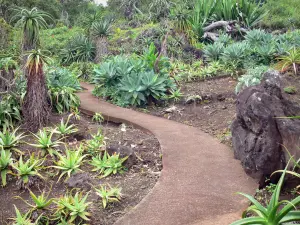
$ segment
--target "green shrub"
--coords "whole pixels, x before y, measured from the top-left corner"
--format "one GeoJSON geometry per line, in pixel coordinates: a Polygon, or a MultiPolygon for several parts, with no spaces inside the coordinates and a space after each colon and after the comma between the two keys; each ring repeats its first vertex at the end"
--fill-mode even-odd
{"type": "Polygon", "coordinates": [[[238,68],[242,68],[244,60],[245,60],[249,53],[250,47],[248,43],[246,42],[236,42],[226,47],[223,52],[221,58],[222,62],[228,67],[240,69],[238,68]]]}
{"type": "Polygon", "coordinates": [[[247,73],[238,78],[238,83],[236,87],[236,93],[239,93],[243,88],[255,85],[260,84],[261,81],[263,77],[263,75],[268,69],[268,67],[264,66],[259,66],[261,67],[252,68],[247,70],[247,73]]]}
{"type": "Polygon", "coordinates": [[[164,70],[161,70],[159,75],[154,73],[151,62],[153,62],[152,58],[145,57],[148,61],[131,57],[127,58],[124,56],[116,56],[101,64],[100,67],[96,67],[94,71],[95,73],[93,80],[96,85],[93,94],[100,97],[107,97],[115,103],[122,106],[133,105],[143,105],[147,104],[148,100],[160,99],[165,97],[167,90],[175,89],[174,83],[167,73],[168,67],[164,66],[164,70]]]}
{"type": "Polygon", "coordinates": [[[216,43],[209,45],[206,46],[204,50],[204,54],[208,62],[209,61],[216,61],[220,59],[221,55],[224,51],[224,44],[219,42],[216,42],[216,43]]]}
{"type": "Polygon", "coordinates": [[[286,29],[299,28],[300,26],[300,15],[298,11],[300,4],[299,0],[268,0],[263,7],[264,8],[269,11],[268,15],[264,18],[262,22],[262,26],[273,29],[286,29]]]}
{"type": "Polygon", "coordinates": [[[75,93],[76,90],[72,88],[68,87],[60,87],[56,88],[50,88],[49,93],[50,98],[51,96],[51,102],[53,109],[59,113],[69,112],[72,110],[70,109],[78,108],[80,104],[80,100],[78,96],[75,93]]]}
{"type": "Polygon", "coordinates": [[[298,91],[297,90],[294,86],[288,86],[284,88],[284,92],[288,94],[294,94],[298,91]]]}
{"type": "Polygon", "coordinates": [[[66,46],[62,49],[61,54],[61,60],[63,64],[69,65],[74,62],[84,62],[93,61],[95,57],[96,53],[96,48],[94,43],[87,37],[81,34],[74,37],[67,42],[66,46]]]}
{"type": "Polygon", "coordinates": [[[71,39],[79,33],[83,33],[84,31],[82,28],[76,27],[69,28],[65,26],[61,26],[63,27],[58,27],[51,29],[46,29],[41,31],[41,47],[45,50],[49,51],[54,55],[59,55],[60,51],[64,48],[71,39]]]}
{"type": "Polygon", "coordinates": [[[65,68],[57,67],[49,67],[47,71],[48,84],[50,87],[57,88],[61,88],[66,87],[71,88],[75,90],[79,90],[81,89],[79,81],[75,74],[72,73],[72,72],[65,68]]]}
{"type": "Polygon", "coordinates": [[[17,100],[14,96],[10,95],[7,95],[3,97],[0,102],[0,127],[4,129],[11,127],[17,122],[21,121],[21,108],[19,100],[17,100]]]}

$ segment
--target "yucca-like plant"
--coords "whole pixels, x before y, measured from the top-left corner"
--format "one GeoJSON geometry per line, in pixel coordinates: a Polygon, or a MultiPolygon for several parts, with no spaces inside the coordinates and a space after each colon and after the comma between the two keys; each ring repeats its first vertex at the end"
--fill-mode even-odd
{"type": "Polygon", "coordinates": [[[116,187],[113,188],[109,185],[102,185],[100,188],[100,189],[95,188],[96,194],[101,197],[102,201],[103,208],[105,209],[109,203],[118,202],[120,201],[122,196],[121,191],[123,189],[116,187]]]}
{"type": "Polygon", "coordinates": [[[95,60],[98,64],[104,56],[108,54],[108,37],[110,34],[112,25],[112,21],[108,19],[103,18],[99,21],[97,21],[93,23],[90,29],[91,34],[95,41],[96,47],[96,56],[95,60]]]}
{"type": "Polygon", "coordinates": [[[87,218],[91,215],[90,214],[87,210],[89,205],[93,203],[87,201],[87,200],[89,193],[88,193],[84,196],[82,192],[77,192],[74,197],[68,194],[56,201],[55,202],[57,206],[57,209],[55,214],[67,221],[69,223],[71,223],[78,219],[80,219],[84,221],[88,221],[91,219],[87,218]]]}
{"type": "Polygon", "coordinates": [[[41,177],[39,178],[43,179],[42,175],[39,172],[44,161],[41,159],[36,158],[34,154],[32,154],[29,159],[25,162],[24,162],[21,154],[19,161],[11,165],[16,172],[16,174],[15,174],[20,180],[22,185],[26,185],[29,183],[30,185],[30,178],[36,176],[41,177]]]}
{"type": "Polygon", "coordinates": [[[55,130],[54,128],[55,133],[56,133],[62,136],[63,138],[67,136],[68,135],[69,135],[78,131],[78,130],[74,124],[69,125],[69,122],[70,118],[74,115],[70,114],[68,117],[66,122],[65,123],[63,118],[62,117],[60,124],[56,126],[55,130]]]}
{"type": "Polygon", "coordinates": [[[291,68],[292,66],[294,74],[297,75],[298,73],[298,66],[300,63],[300,51],[294,48],[290,51],[286,53],[288,54],[277,58],[279,61],[276,66],[276,68],[280,69],[281,71],[285,71],[291,68]]]}
{"type": "Polygon", "coordinates": [[[25,133],[18,134],[18,135],[16,134],[19,128],[15,128],[17,129],[12,129],[11,131],[8,129],[3,130],[5,131],[0,132],[0,147],[1,147],[6,150],[15,150],[19,151],[15,148],[20,144],[21,140],[26,136],[22,135],[25,133]]]}
{"type": "Polygon", "coordinates": [[[59,145],[63,143],[58,140],[53,140],[53,134],[57,132],[56,129],[53,129],[53,130],[49,132],[48,130],[44,129],[43,130],[39,130],[38,134],[32,134],[36,139],[37,143],[35,144],[30,144],[30,145],[41,149],[42,150],[42,154],[43,156],[47,154],[48,153],[52,156],[56,154],[55,148],[59,147],[59,145]]]}
{"type": "Polygon", "coordinates": [[[296,210],[296,206],[300,205],[300,196],[297,197],[290,202],[285,200],[281,201],[279,200],[280,196],[281,189],[283,184],[286,173],[286,168],[282,174],[273,194],[270,201],[266,207],[262,206],[255,198],[247,194],[239,193],[249,199],[253,205],[248,208],[244,213],[242,219],[231,224],[232,225],[251,225],[249,224],[258,225],[258,224],[265,225],[275,225],[292,224],[288,222],[300,221],[300,211],[296,210]],[[248,212],[255,214],[256,216],[246,218],[248,212]]]}
{"type": "Polygon", "coordinates": [[[9,167],[10,167],[12,163],[12,159],[11,157],[12,155],[10,151],[5,151],[2,147],[0,158],[0,169],[2,184],[2,186],[6,186],[7,182],[7,174],[11,171],[9,167]]]}
{"type": "Polygon", "coordinates": [[[65,152],[66,155],[63,155],[59,153],[57,155],[59,159],[59,161],[55,163],[57,165],[52,167],[61,170],[61,173],[59,177],[58,181],[65,175],[67,175],[67,179],[69,177],[74,173],[80,171],[80,167],[84,161],[84,158],[88,156],[82,154],[83,151],[81,147],[79,148],[74,150],[66,149],[65,152]]]}
{"type": "Polygon", "coordinates": [[[36,195],[31,191],[30,192],[30,196],[34,204],[30,204],[30,203],[19,196],[15,197],[24,201],[24,203],[31,207],[31,211],[38,210],[42,210],[47,209],[48,206],[52,203],[54,199],[50,198],[49,199],[50,191],[47,195],[45,192],[40,193],[42,194],[38,196],[36,195]]]}

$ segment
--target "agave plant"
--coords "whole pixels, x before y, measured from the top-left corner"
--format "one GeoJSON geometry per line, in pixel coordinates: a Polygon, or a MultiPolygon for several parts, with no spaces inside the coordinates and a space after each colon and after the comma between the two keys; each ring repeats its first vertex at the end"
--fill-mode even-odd
{"type": "Polygon", "coordinates": [[[32,222],[31,218],[30,220],[31,214],[31,212],[30,211],[23,215],[20,212],[16,206],[14,205],[15,210],[16,214],[16,218],[13,218],[14,222],[14,224],[12,225],[38,225],[38,222],[40,217],[35,221],[37,222],[32,222]]]}
{"type": "Polygon", "coordinates": [[[219,42],[216,42],[216,43],[209,45],[206,46],[204,50],[204,54],[206,58],[207,61],[216,61],[220,59],[221,55],[224,51],[224,44],[219,42]]]}
{"type": "Polygon", "coordinates": [[[119,202],[120,201],[122,196],[121,191],[123,189],[116,187],[113,188],[109,185],[101,185],[99,190],[95,188],[96,194],[101,197],[102,201],[103,208],[105,209],[109,203],[115,202],[119,202]]]}
{"type": "Polygon", "coordinates": [[[0,161],[0,169],[2,184],[2,186],[6,186],[7,182],[6,183],[7,174],[11,172],[9,168],[12,163],[12,159],[11,157],[12,155],[10,151],[6,151],[2,148],[1,152],[0,161]]]}
{"type": "Polygon", "coordinates": [[[16,134],[19,129],[20,128],[15,128],[17,129],[12,129],[12,131],[8,130],[10,129],[5,129],[4,131],[0,132],[0,147],[1,147],[6,150],[17,150],[16,148],[19,144],[21,141],[25,136],[23,134],[25,133],[18,134],[18,135],[16,134]]]}
{"type": "Polygon", "coordinates": [[[106,177],[112,174],[123,173],[124,169],[123,163],[128,159],[128,156],[123,158],[120,158],[120,154],[114,154],[110,156],[105,150],[103,157],[100,155],[97,156],[99,157],[93,157],[92,161],[90,164],[95,167],[93,170],[93,171],[97,171],[101,174],[103,173],[102,177],[106,177]]]}
{"type": "Polygon", "coordinates": [[[253,205],[248,208],[244,213],[242,219],[231,224],[232,225],[242,225],[251,224],[255,225],[259,224],[266,225],[279,225],[288,224],[291,222],[300,221],[300,211],[296,211],[296,206],[300,204],[300,195],[291,201],[279,201],[281,189],[283,184],[286,173],[286,168],[282,174],[273,194],[270,201],[266,207],[262,206],[256,199],[249,195],[241,193],[238,193],[249,199],[253,205]],[[254,213],[256,216],[246,218],[248,212],[254,213]]]}
{"type": "Polygon", "coordinates": [[[31,211],[38,210],[43,210],[47,208],[53,201],[55,199],[49,198],[50,192],[47,194],[44,192],[40,193],[42,194],[38,196],[36,195],[31,191],[30,192],[30,196],[34,204],[34,205],[29,203],[25,200],[19,196],[15,197],[24,201],[24,203],[31,207],[31,211]]]}
{"type": "Polygon", "coordinates": [[[77,192],[74,197],[68,194],[61,198],[56,201],[55,202],[57,206],[57,209],[55,214],[59,216],[61,218],[65,218],[62,220],[67,220],[68,223],[72,223],[74,221],[78,219],[81,219],[85,221],[89,221],[91,219],[87,218],[91,215],[88,211],[87,213],[88,207],[91,203],[92,202],[86,202],[89,194],[88,192],[84,197],[81,192],[77,192]]]}
{"type": "Polygon", "coordinates": [[[36,139],[37,143],[35,144],[30,144],[30,145],[41,149],[43,154],[43,156],[47,153],[49,153],[52,157],[55,153],[56,155],[55,148],[59,147],[59,145],[63,143],[58,140],[53,140],[53,137],[54,133],[58,133],[56,129],[51,129],[53,130],[49,132],[48,130],[44,129],[43,130],[39,130],[38,134],[32,134],[36,139]]]}
{"type": "Polygon", "coordinates": [[[59,177],[58,181],[65,175],[67,175],[67,179],[69,177],[74,173],[80,171],[80,167],[84,161],[82,160],[88,155],[82,155],[82,149],[81,147],[75,150],[66,149],[65,151],[66,155],[65,156],[59,153],[57,154],[59,158],[59,161],[55,163],[57,165],[52,167],[62,171],[59,177]]]}
{"type": "Polygon", "coordinates": [[[29,183],[31,177],[37,176],[43,179],[43,177],[39,172],[44,161],[40,159],[36,158],[34,154],[32,154],[29,159],[25,162],[24,162],[21,154],[19,161],[11,165],[16,172],[15,176],[16,175],[19,178],[23,185],[25,185],[29,183]]]}
{"type": "Polygon", "coordinates": [[[71,134],[77,132],[78,130],[74,124],[69,125],[69,121],[72,116],[72,115],[71,113],[68,117],[66,122],[65,123],[63,118],[62,117],[60,124],[58,125],[57,126],[54,130],[54,132],[62,136],[62,137],[66,137],[66,136],[71,134]]]}

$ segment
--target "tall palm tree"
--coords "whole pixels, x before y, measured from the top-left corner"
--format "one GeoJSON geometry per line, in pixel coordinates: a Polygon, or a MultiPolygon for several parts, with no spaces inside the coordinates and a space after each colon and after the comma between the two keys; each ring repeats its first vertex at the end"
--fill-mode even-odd
{"type": "Polygon", "coordinates": [[[50,103],[48,100],[46,81],[43,69],[44,64],[47,62],[47,57],[42,54],[40,50],[34,50],[29,53],[25,67],[27,74],[27,89],[26,94],[24,98],[24,102],[22,106],[22,111],[24,118],[25,123],[28,128],[32,131],[37,131],[41,127],[47,123],[49,117],[50,109],[50,103]]]}
{"type": "Polygon", "coordinates": [[[34,49],[39,45],[39,38],[40,30],[44,28],[47,28],[47,24],[46,20],[52,20],[52,16],[48,14],[35,8],[29,10],[22,8],[14,8],[15,15],[11,18],[11,22],[16,22],[16,26],[20,26],[22,28],[23,32],[23,38],[22,47],[23,51],[26,51],[34,49]]]}
{"type": "Polygon", "coordinates": [[[96,46],[96,56],[95,60],[98,64],[100,62],[103,57],[104,56],[108,54],[108,36],[110,35],[112,19],[102,19],[102,20],[94,22],[91,27],[90,31],[92,36],[94,39],[96,46]]]}

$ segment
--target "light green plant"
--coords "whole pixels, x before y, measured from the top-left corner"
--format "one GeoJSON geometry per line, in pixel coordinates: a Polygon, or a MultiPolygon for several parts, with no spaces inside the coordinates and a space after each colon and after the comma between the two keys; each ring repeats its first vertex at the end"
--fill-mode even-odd
{"type": "Polygon", "coordinates": [[[269,203],[268,203],[266,207],[262,206],[255,198],[247,194],[239,193],[245,197],[250,200],[253,205],[248,208],[244,213],[242,219],[231,224],[232,225],[242,225],[251,224],[255,225],[259,224],[264,225],[282,225],[291,222],[300,221],[300,212],[296,210],[296,206],[300,204],[300,196],[297,197],[290,202],[285,200],[281,201],[279,200],[280,196],[281,189],[283,184],[286,173],[286,168],[283,172],[274,192],[269,203]],[[257,216],[247,217],[246,216],[249,211],[257,216]]]}
{"type": "Polygon", "coordinates": [[[173,100],[175,101],[173,102],[178,102],[183,96],[183,94],[182,94],[180,89],[176,89],[178,90],[171,90],[170,92],[170,96],[169,94],[168,99],[173,100]]]}
{"type": "Polygon", "coordinates": [[[58,87],[56,88],[50,88],[49,93],[50,98],[51,96],[51,103],[53,107],[57,112],[61,114],[65,112],[69,112],[72,108],[76,108],[79,107],[80,103],[80,101],[79,97],[75,94],[76,90],[72,88],[68,87],[58,87]]]}
{"type": "Polygon", "coordinates": [[[300,63],[300,51],[295,48],[290,51],[286,53],[288,54],[277,58],[277,60],[279,60],[278,64],[277,64],[276,68],[280,69],[281,71],[285,71],[291,68],[292,66],[294,74],[295,75],[297,75],[298,71],[298,67],[297,67],[300,63]]]}
{"type": "Polygon", "coordinates": [[[0,161],[0,169],[2,184],[2,186],[6,186],[7,182],[6,183],[7,174],[11,172],[9,168],[12,163],[12,159],[11,157],[12,155],[10,151],[6,151],[2,148],[1,152],[0,161]]]}
{"type": "Polygon", "coordinates": [[[30,144],[30,145],[41,149],[42,150],[42,154],[43,156],[47,154],[45,153],[48,153],[52,156],[56,154],[55,148],[59,147],[59,145],[63,143],[58,140],[53,140],[53,136],[57,131],[56,129],[52,129],[49,133],[49,131],[45,129],[41,130],[39,130],[38,134],[32,134],[36,139],[37,143],[35,144],[30,144]]]}
{"type": "Polygon", "coordinates": [[[101,178],[109,176],[111,174],[123,173],[124,169],[123,163],[128,159],[128,156],[124,157],[125,158],[120,158],[120,154],[114,154],[110,156],[107,152],[108,151],[105,151],[102,157],[100,153],[97,157],[93,157],[92,161],[90,164],[95,167],[92,171],[96,171],[104,175],[100,176],[103,177],[101,178]]]}
{"type": "Polygon", "coordinates": [[[70,223],[71,223],[77,219],[81,219],[85,221],[89,221],[91,219],[87,218],[91,215],[88,211],[87,213],[88,207],[89,205],[93,203],[89,202],[86,202],[89,194],[88,192],[84,197],[81,192],[77,192],[74,196],[68,195],[66,195],[56,201],[55,202],[57,206],[57,209],[55,214],[59,216],[59,218],[63,218],[63,220],[67,220],[69,224],[70,223]]]}
{"type": "Polygon", "coordinates": [[[66,148],[65,153],[67,155],[63,155],[59,153],[57,153],[59,160],[58,162],[55,162],[56,166],[51,166],[54,168],[61,170],[61,173],[59,177],[58,181],[65,175],[67,175],[67,179],[69,177],[74,173],[80,171],[80,167],[84,161],[84,158],[88,156],[87,155],[83,155],[82,152],[83,151],[81,147],[78,148],[74,150],[71,150],[66,148]]]}
{"type": "Polygon", "coordinates": [[[44,192],[40,193],[42,194],[38,196],[36,195],[31,191],[29,192],[30,196],[34,204],[27,203],[29,202],[25,200],[22,197],[18,196],[15,197],[18,198],[24,201],[24,203],[31,207],[31,211],[38,210],[42,210],[47,209],[48,206],[52,203],[54,199],[53,198],[49,198],[50,192],[47,194],[44,192]]]}
{"type": "Polygon", "coordinates": [[[109,203],[115,202],[119,202],[121,199],[122,195],[121,194],[121,190],[123,189],[116,187],[113,188],[109,185],[101,185],[99,190],[95,188],[96,194],[101,197],[102,201],[103,208],[105,209],[109,203]]]}
{"type": "Polygon", "coordinates": [[[220,59],[221,55],[224,51],[224,44],[219,42],[216,42],[216,43],[209,45],[206,46],[204,50],[204,54],[206,58],[207,61],[216,61],[220,59]]]}
{"type": "Polygon", "coordinates": [[[11,131],[8,129],[4,129],[4,131],[0,132],[0,147],[1,147],[6,150],[16,150],[18,151],[16,147],[18,146],[21,141],[25,136],[23,134],[25,133],[18,134],[18,135],[16,134],[19,128],[15,129],[11,129],[13,130],[11,131]]]}
{"type": "Polygon", "coordinates": [[[105,140],[105,136],[103,135],[101,130],[99,129],[96,135],[91,135],[92,137],[93,138],[87,141],[86,149],[88,153],[88,154],[93,155],[99,154],[101,152],[105,150],[104,148],[106,144],[105,140]]]}
{"type": "Polygon", "coordinates": [[[263,75],[268,69],[268,67],[266,66],[259,66],[261,67],[252,68],[247,70],[246,74],[245,74],[238,78],[238,83],[235,89],[236,93],[239,93],[243,88],[253,86],[261,83],[262,77],[263,79],[263,75]]]}
{"type": "Polygon", "coordinates": [[[78,131],[78,130],[74,124],[69,125],[69,121],[72,116],[72,115],[71,113],[68,117],[66,122],[65,123],[63,118],[62,117],[60,124],[56,126],[55,130],[54,128],[55,133],[59,134],[60,136],[65,137],[68,135],[69,135],[78,131]]]}
{"type": "Polygon", "coordinates": [[[23,161],[22,154],[20,157],[19,161],[11,165],[14,169],[16,172],[16,174],[15,174],[22,182],[25,185],[29,183],[31,177],[37,176],[43,179],[43,177],[39,172],[44,161],[35,157],[34,152],[26,162],[23,161]]]}
{"type": "Polygon", "coordinates": [[[92,118],[93,121],[100,123],[104,121],[104,118],[101,113],[95,113],[93,117],[92,118]]]}
{"type": "Polygon", "coordinates": [[[31,212],[30,211],[23,215],[20,212],[16,206],[14,205],[15,210],[16,214],[16,218],[13,218],[14,221],[13,225],[38,225],[38,222],[39,218],[35,221],[37,222],[32,222],[31,218],[30,220],[31,214],[31,212]]]}

